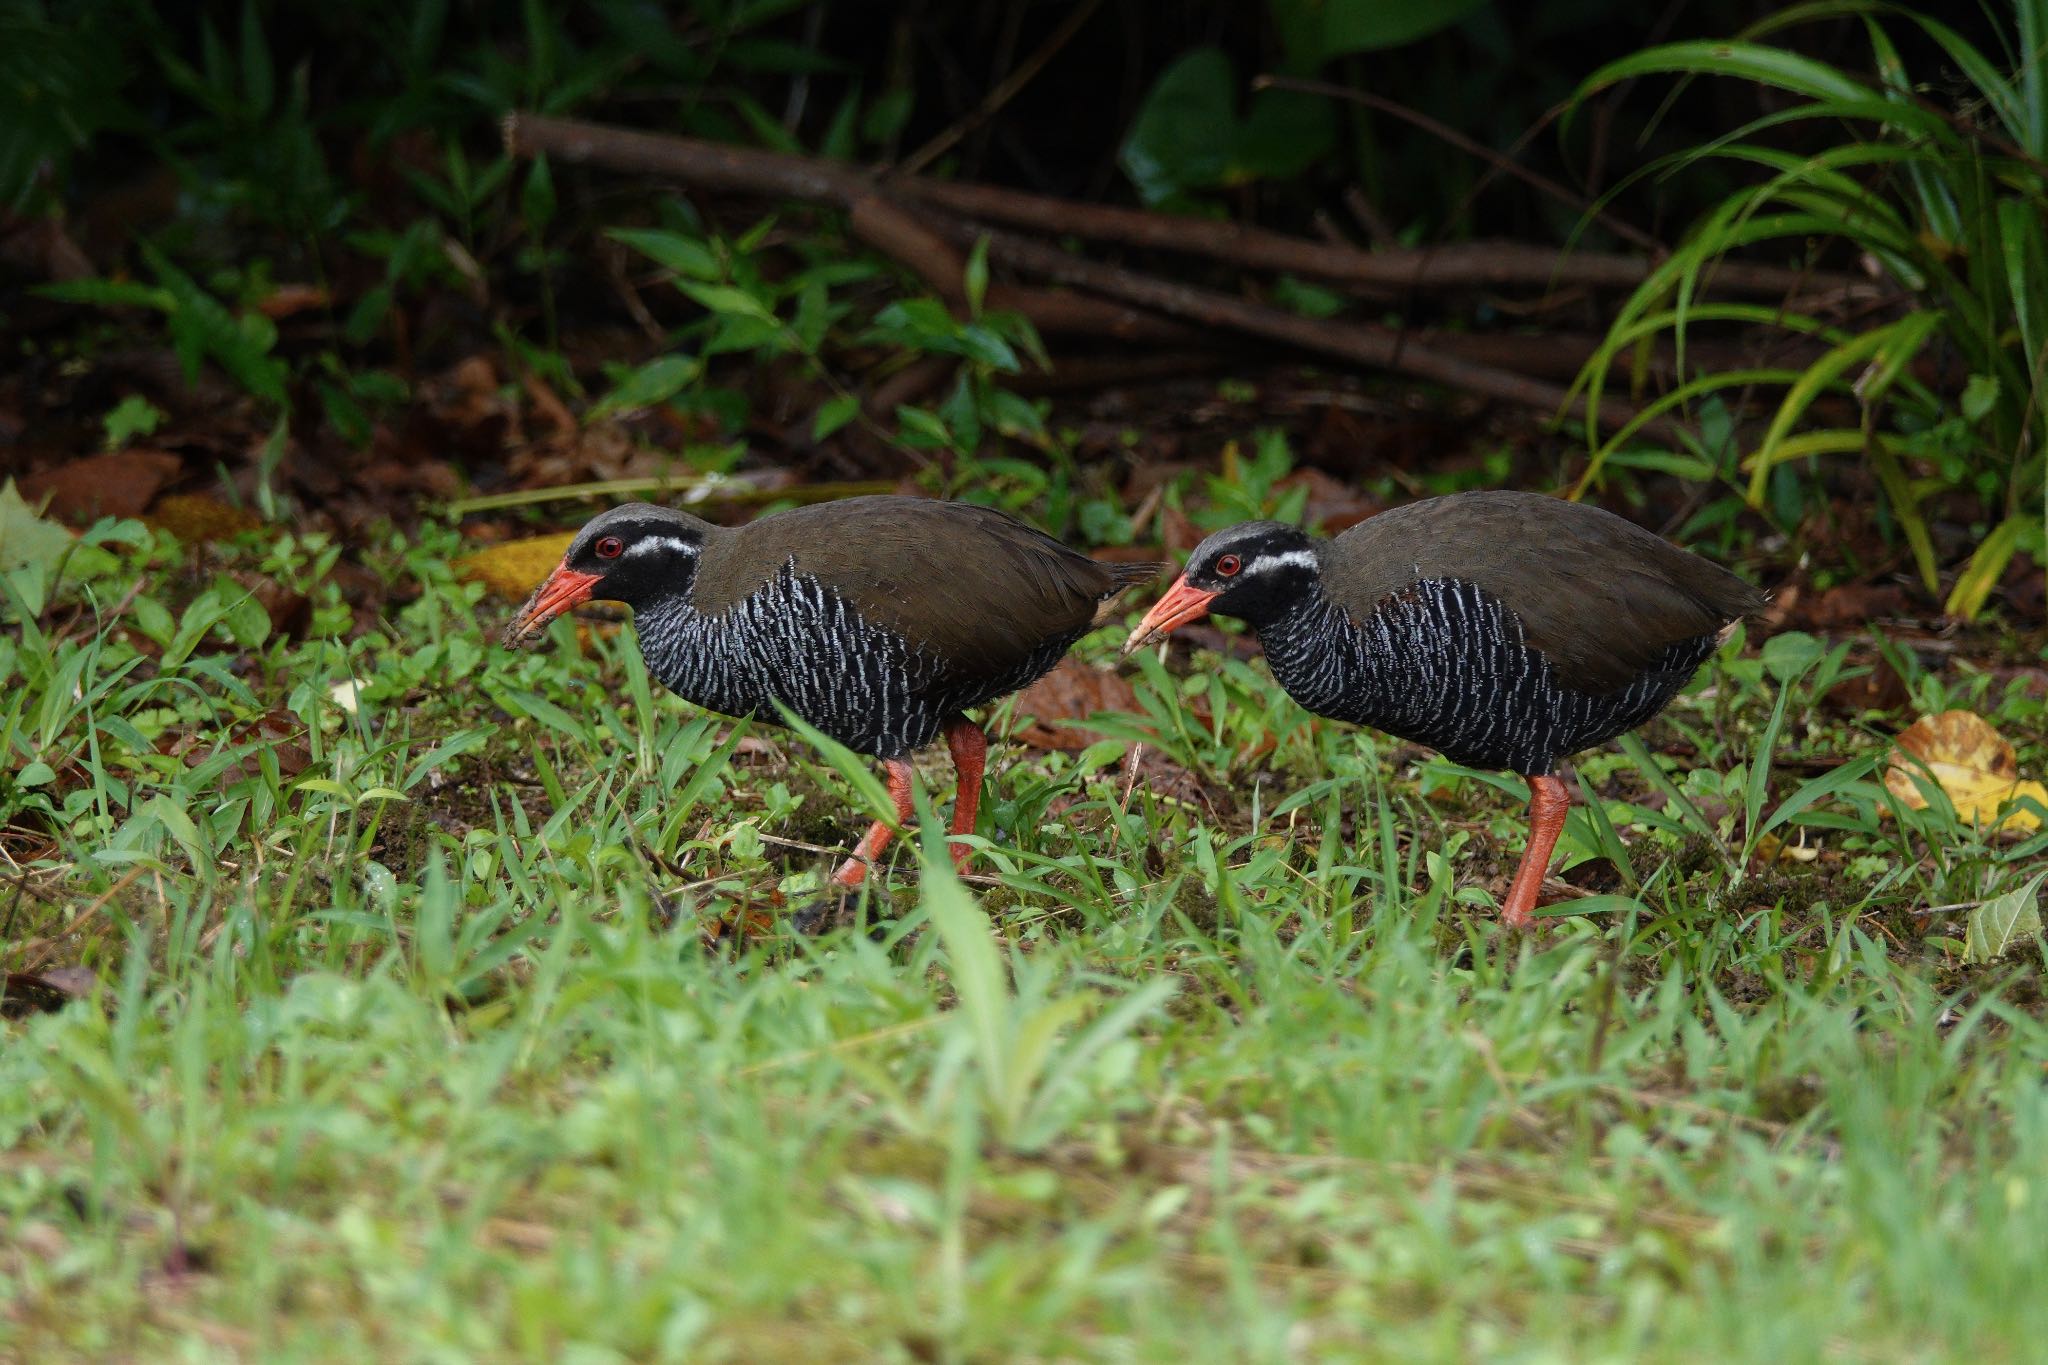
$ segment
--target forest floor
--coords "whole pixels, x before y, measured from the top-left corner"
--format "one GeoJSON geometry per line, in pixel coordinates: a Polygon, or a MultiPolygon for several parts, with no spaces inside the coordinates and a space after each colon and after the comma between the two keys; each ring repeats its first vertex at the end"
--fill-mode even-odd
{"type": "MultiPolygon", "coordinates": [[[[10,1359],[1115,1360],[2025,1358],[2048,1330],[2048,1038],[2035,907],[2048,840],[2022,817],[1992,830],[1940,797],[1919,809],[1886,782],[1893,736],[1918,718],[1969,710],[2013,742],[2020,776],[2048,774],[2048,645],[2035,606],[1962,629],[1931,620],[1884,574],[1802,579],[1795,552],[1683,502],[1626,509],[1740,564],[1779,596],[1634,743],[1577,759],[1574,805],[1539,929],[1512,936],[1494,918],[1522,839],[1522,784],[1301,714],[1231,629],[1114,666],[1121,628],[1098,631],[1050,681],[998,710],[979,858],[964,883],[906,839],[845,926],[807,937],[788,925],[869,813],[861,760],[696,712],[649,682],[626,626],[592,616],[519,653],[496,643],[517,591],[479,550],[540,528],[520,507],[393,516],[460,493],[453,466],[391,450],[337,473],[302,453],[294,501],[242,482],[145,503],[4,579],[19,630],[0,638],[7,759],[0,1099],[0,1355],[10,1359]]],[[[1526,476],[1517,440],[1336,384],[1214,379],[1063,413],[1081,462],[1053,477],[1001,461],[951,480],[1128,557],[1242,516],[1289,509],[1333,530],[1396,498],[1526,476]]],[[[511,489],[623,471],[532,447],[511,489]]],[[[499,385],[453,375],[442,412],[488,428],[499,385]]],[[[785,479],[723,485],[733,517],[794,487],[785,479]]],[[[942,758],[923,769],[942,813],[951,780],[942,758]]],[[[590,502],[541,514],[572,527],[590,502]]]]}

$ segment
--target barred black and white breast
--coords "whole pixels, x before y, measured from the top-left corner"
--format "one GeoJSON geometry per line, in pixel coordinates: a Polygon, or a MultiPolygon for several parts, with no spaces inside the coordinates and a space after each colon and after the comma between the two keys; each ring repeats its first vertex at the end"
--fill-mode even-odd
{"type": "Polygon", "coordinates": [[[1683,687],[1734,622],[1762,606],[1761,594],[1732,574],[1608,512],[1539,495],[1492,491],[1425,500],[1372,517],[1327,543],[1275,522],[1247,523],[1216,533],[1195,550],[1185,573],[1134,640],[1207,611],[1239,617],[1253,625],[1281,687],[1308,710],[1424,744],[1467,766],[1547,774],[1560,759],[1643,725],[1683,687]]]}
{"type": "MultiPolygon", "coordinates": [[[[1050,669],[1124,586],[1157,573],[1157,565],[1104,565],[992,508],[906,497],[865,497],[792,510],[731,530],[670,509],[631,503],[591,520],[555,572],[585,596],[630,603],[648,670],[679,697],[724,714],[778,721],[777,702],[855,751],[893,759],[932,741],[951,717],[1026,686],[1050,669]]],[[[545,584],[514,630],[529,633],[548,589],[545,584]]]]}

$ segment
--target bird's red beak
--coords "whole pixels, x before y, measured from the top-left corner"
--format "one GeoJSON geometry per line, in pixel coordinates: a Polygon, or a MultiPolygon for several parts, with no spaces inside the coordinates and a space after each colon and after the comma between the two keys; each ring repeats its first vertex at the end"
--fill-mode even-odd
{"type": "Polygon", "coordinates": [[[1125,657],[1182,625],[1206,616],[1213,601],[1220,593],[1193,588],[1182,574],[1148,612],[1123,646],[1121,653],[1125,657]]]}
{"type": "Polygon", "coordinates": [[[573,570],[564,562],[555,569],[521,608],[507,628],[505,640],[508,645],[521,645],[531,640],[554,619],[574,606],[589,601],[602,576],[573,570]]]}

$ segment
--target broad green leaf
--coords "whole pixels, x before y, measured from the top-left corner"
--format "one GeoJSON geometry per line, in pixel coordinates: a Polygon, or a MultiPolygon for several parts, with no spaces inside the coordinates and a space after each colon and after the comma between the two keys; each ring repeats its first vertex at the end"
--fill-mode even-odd
{"type": "Polygon", "coordinates": [[[611,391],[590,408],[586,421],[596,421],[665,403],[685,388],[701,373],[702,364],[698,357],[680,354],[668,354],[649,361],[627,374],[611,391]]]}
{"type": "Polygon", "coordinates": [[[639,251],[660,265],[682,276],[707,281],[718,280],[722,274],[722,267],[715,253],[702,242],[672,231],[648,229],[610,229],[606,235],[639,251]]]}
{"type": "Polygon", "coordinates": [[[758,321],[774,321],[774,314],[769,307],[746,290],[728,285],[702,284],[680,279],[674,282],[679,290],[708,310],[717,314],[758,321]]]}
{"type": "Polygon", "coordinates": [[[0,487],[0,573],[32,565],[45,569],[55,566],[70,550],[74,542],[73,534],[63,527],[36,516],[21,497],[13,480],[9,478],[0,487]]]}
{"type": "Polygon", "coordinates": [[[2037,874],[2021,887],[1986,901],[1971,911],[1967,919],[1964,958],[1973,963],[1991,962],[2002,956],[2023,938],[2038,938],[2043,930],[2038,898],[2038,892],[2048,872],[2037,874]]]}
{"type": "Polygon", "coordinates": [[[2036,510],[2015,514],[1999,524],[1977,547],[1955,584],[1945,604],[1945,611],[1964,620],[1974,619],[1998,584],[2018,547],[2021,537],[2038,522],[2040,513],[2036,510]]]}
{"type": "Polygon", "coordinates": [[[1200,47],[1186,54],[1158,77],[1127,134],[1119,160],[1146,203],[1158,203],[1190,189],[1212,188],[1295,175],[1325,154],[1335,122],[1326,101],[1292,91],[1266,90],[1253,95],[1239,116],[1239,78],[1230,57],[1217,47],[1200,47]]]}
{"type": "Polygon", "coordinates": [[[860,412],[860,399],[857,395],[849,393],[835,396],[820,405],[812,427],[812,440],[823,440],[843,427],[860,412]]]}

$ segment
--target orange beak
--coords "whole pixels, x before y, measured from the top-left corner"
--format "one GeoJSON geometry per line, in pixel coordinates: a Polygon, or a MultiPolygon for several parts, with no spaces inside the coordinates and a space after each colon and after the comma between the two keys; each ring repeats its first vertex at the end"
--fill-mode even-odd
{"type": "Polygon", "coordinates": [[[1193,588],[1182,574],[1148,612],[1123,646],[1120,655],[1125,657],[1182,625],[1206,616],[1213,601],[1220,593],[1193,588]]]}
{"type": "Polygon", "coordinates": [[[569,568],[565,562],[554,570],[516,614],[506,631],[505,642],[509,647],[527,644],[554,619],[574,606],[591,600],[593,589],[601,581],[602,575],[584,573],[569,568]]]}

